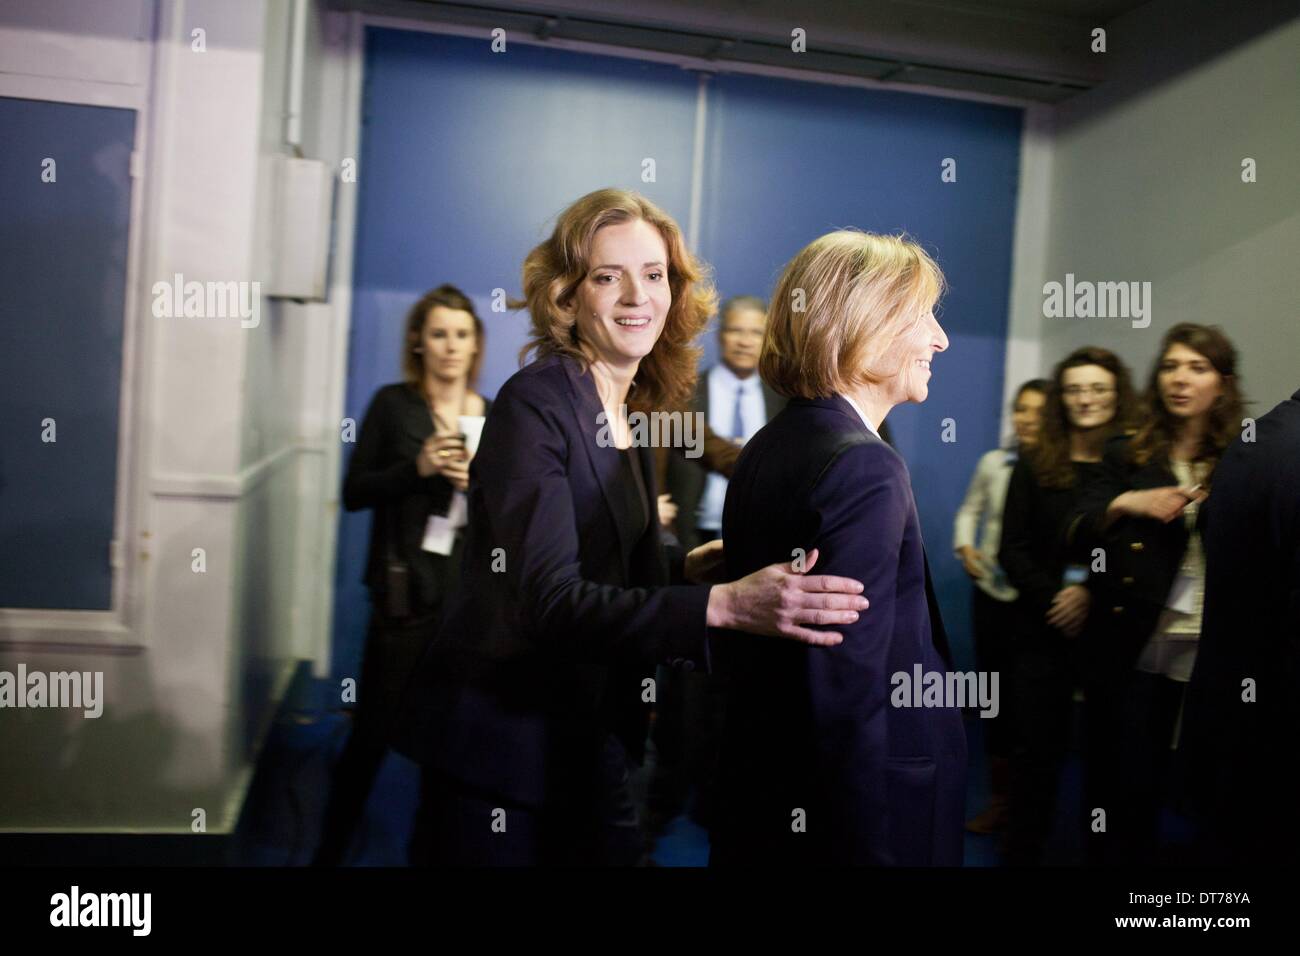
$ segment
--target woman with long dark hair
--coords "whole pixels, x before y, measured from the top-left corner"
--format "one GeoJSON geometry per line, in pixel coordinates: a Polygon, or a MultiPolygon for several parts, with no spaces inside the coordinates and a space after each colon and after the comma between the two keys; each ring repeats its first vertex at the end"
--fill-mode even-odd
{"type": "Polygon", "coordinates": [[[1100,477],[1089,488],[1082,501],[1083,521],[1105,548],[1107,572],[1093,576],[1092,586],[1105,627],[1095,629],[1088,643],[1091,706],[1105,722],[1098,746],[1089,748],[1089,775],[1106,785],[1098,802],[1107,804],[1108,862],[1154,862],[1159,811],[1168,799],[1184,696],[1196,657],[1203,607],[1205,564],[1196,523],[1198,507],[1210,492],[1215,463],[1240,432],[1243,411],[1235,347],[1219,328],[1182,322],[1165,333],[1143,397],[1144,415],[1136,434],[1116,437],[1106,447],[1100,477]]]}
{"type": "Polygon", "coordinates": [[[1128,424],[1133,415],[1134,397],[1128,371],[1119,358],[1107,349],[1088,347],[1075,350],[1056,366],[1042,416],[1039,439],[1032,451],[1019,460],[1012,471],[1005,504],[999,560],[1011,585],[1018,590],[1016,641],[1012,661],[1016,719],[1011,769],[1011,807],[1004,857],[1009,864],[1040,864],[1054,812],[1060,775],[1069,742],[1073,694],[1077,677],[1077,641],[1088,618],[1092,599],[1086,583],[1091,567],[1090,556],[1070,527],[1083,492],[1099,477],[1104,443],[1128,424]]]}
{"type": "Polygon", "coordinates": [[[348,511],[374,511],[364,580],[371,593],[372,613],[364,649],[351,733],[336,767],[315,865],[336,865],[341,862],[387,749],[400,697],[458,580],[470,453],[462,430],[474,427],[492,404],[473,390],[484,355],[484,329],[471,301],[456,287],[444,284],[424,294],[410,309],[405,320],[402,347],[403,381],[381,387],[367,409],[343,484],[343,504],[348,511]]]}

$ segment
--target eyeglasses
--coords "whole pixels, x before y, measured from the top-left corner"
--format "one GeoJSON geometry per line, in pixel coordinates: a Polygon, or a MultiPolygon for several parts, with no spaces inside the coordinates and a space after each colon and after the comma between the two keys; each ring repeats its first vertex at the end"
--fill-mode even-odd
{"type": "Polygon", "coordinates": [[[1089,387],[1077,386],[1070,386],[1062,389],[1063,395],[1068,399],[1077,399],[1085,395],[1100,398],[1112,393],[1116,390],[1112,387],[1101,385],[1094,385],[1089,387]]]}

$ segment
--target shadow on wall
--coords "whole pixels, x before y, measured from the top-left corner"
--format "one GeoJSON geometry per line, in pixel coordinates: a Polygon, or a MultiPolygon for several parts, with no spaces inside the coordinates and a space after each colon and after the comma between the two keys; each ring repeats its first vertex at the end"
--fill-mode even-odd
{"type": "Polygon", "coordinates": [[[1093,54],[1112,58],[1103,83],[1089,91],[1066,100],[1055,109],[1055,126],[1063,134],[1130,100],[1151,93],[1154,88],[1298,17],[1296,0],[1257,0],[1249,4],[1225,0],[1154,0],[1105,24],[1107,52],[1093,54]]]}

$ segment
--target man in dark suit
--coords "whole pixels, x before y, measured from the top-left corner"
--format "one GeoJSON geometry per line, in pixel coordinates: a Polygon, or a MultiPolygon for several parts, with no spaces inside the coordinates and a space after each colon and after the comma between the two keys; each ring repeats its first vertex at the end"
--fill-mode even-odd
{"type": "Polygon", "coordinates": [[[1204,820],[1207,858],[1214,863],[1293,865],[1300,862],[1300,773],[1295,748],[1300,726],[1300,395],[1299,391],[1253,423],[1255,428],[1230,445],[1214,471],[1209,499],[1202,505],[1201,530],[1206,562],[1203,624],[1184,715],[1184,744],[1189,764],[1189,789],[1194,807],[1204,820]]]}
{"type": "MultiPolygon", "coordinates": [[[[721,306],[719,331],[720,361],[698,378],[690,412],[702,414],[707,427],[704,456],[688,459],[680,448],[667,450],[664,485],[677,514],[668,526],[686,551],[719,537],[727,483],[742,445],[782,408],[786,400],[762,382],[757,371],[766,322],[766,304],[756,296],[732,296],[721,306]],[[728,451],[719,452],[717,445],[725,443],[728,451]]],[[[700,825],[709,825],[723,716],[721,682],[703,673],[661,667],[657,676],[658,688],[654,733],[655,763],[649,786],[649,831],[653,834],[682,810],[693,787],[695,796],[691,814],[700,825]]]]}
{"type": "MultiPolygon", "coordinates": [[[[720,361],[699,377],[691,411],[702,413],[711,432],[742,445],[783,408],[786,400],[761,381],[757,371],[766,321],[766,304],[755,296],[737,296],[727,300],[721,308],[719,333],[720,361]]],[[[703,458],[690,459],[679,453],[669,456],[665,486],[678,512],[672,528],[685,550],[719,537],[728,475],[702,467],[703,458]]]]}

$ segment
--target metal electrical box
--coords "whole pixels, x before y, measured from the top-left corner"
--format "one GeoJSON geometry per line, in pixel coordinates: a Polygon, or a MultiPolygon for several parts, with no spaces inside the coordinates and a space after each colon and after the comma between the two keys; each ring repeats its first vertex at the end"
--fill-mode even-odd
{"type": "Polygon", "coordinates": [[[327,299],[333,223],[334,170],[323,161],[274,155],[271,159],[274,202],[269,230],[267,296],[309,301],[323,301],[327,299]]]}

